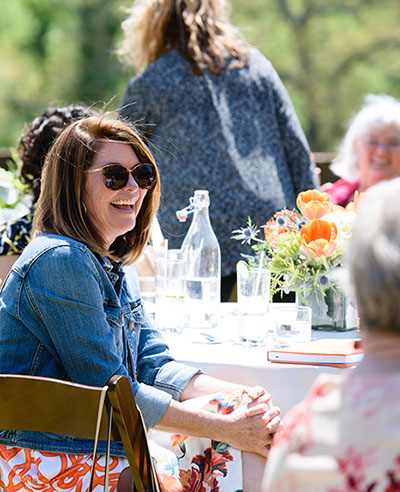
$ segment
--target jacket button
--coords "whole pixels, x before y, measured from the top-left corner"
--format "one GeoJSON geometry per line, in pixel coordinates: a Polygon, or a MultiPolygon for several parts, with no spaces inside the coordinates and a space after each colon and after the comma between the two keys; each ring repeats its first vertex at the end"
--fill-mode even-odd
{"type": "Polygon", "coordinates": [[[129,330],[133,330],[134,328],[134,322],[135,321],[131,320],[128,325],[129,330]]]}
{"type": "Polygon", "coordinates": [[[122,314],[120,319],[121,323],[124,323],[124,315],[122,314]]]}

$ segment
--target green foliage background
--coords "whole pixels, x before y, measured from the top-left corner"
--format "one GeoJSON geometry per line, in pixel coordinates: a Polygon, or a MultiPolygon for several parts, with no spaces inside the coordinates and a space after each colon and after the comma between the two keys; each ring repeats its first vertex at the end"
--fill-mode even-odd
{"type": "MultiPolygon", "coordinates": [[[[387,93],[400,98],[400,32],[398,22],[400,18],[400,2],[395,0],[231,0],[231,18],[247,40],[261,50],[271,61],[280,75],[293,101],[313,151],[334,151],[343,133],[348,118],[359,109],[365,93],[387,93]]],[[[115,110],[134,69],[122,66],[114,52],[120,41],[122,33],[120,25],[126,14],[124,9],[130,5],[130,0],[0,0],[0,146],[14,146],[25,122],[29,122],[50,104],[82,103],[115,110]]]]}

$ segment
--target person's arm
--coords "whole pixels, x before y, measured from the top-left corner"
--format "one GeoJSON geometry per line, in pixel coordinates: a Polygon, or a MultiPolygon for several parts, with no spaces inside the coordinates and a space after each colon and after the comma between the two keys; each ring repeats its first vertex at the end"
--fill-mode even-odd
{"type": "Polygon", "coordinates": [[[194,436],[207,437],[218,441],[225,442],[243,451],[254,452],[263,456],[267,456],[273,433],[276,432],[281,423],[279,416],[280,412],[279,408],[272,406],[270,396],[264,388],[260,387],[253,388],[221,380],[202,374],[197,374],[189,382],[182,393],[180,402],[171,401],[167,411],[157,427],[161,430],[176,431],[194,436]],[[212,393],[217,394],[224,392],[228,393],[235,391],[242,391],[243,397],[247,399],[247,404],[228,415],[220,415],[200,410],[198,405],[192,403],[203,396],[212,399],[212,393]]]}
{"type": "Polygon", "coordinates": [[[5,279],[16,260],[19,258],[19,255],[0,255],[0,288],[1,288],[3,284],[5,279]]]}
{"type": "Polygon", "coordinates": [[[300,123],[291,100],[287,91],[273,66],[270,80],[273,100],[282,143],[291,174],[296,194],[305,190],[314,188],[319,189],[320,186],[318,176],[315,170],[315,165],[312,160],[311,153],[307,140],[300,123]]]}
{"type": "Polygon", "coordinates": [[[122,358],[122,349],[117,347],[119,334],[122,330],[117,304],[111,313],[106,313],[104,307],[104,284],[100,276],[102,272],[94,256],[75,247],[62,246],[45,251],[32,265],[25,279],[21,303],[26,307],[21,314],[23,321],[51,354],[57,363],[63,367],[71,381],[94,386],[103,386],[114,374],[123,375],[129,378],[137,402],[142,411],[147,427],[152,427],[157,424],[168,407],[171,395],[148,384],[132,379],[122,358]],[[32,318],[40,319],[40,322],[32,322],[32,318]]]}
{"type": "Polygon", "coordinates": [[[223,415],[209,412],[181,402],[171,401],[168,408],[157,427],[157,429],[165,431],[173,431],[193,436],[207,437],[217,441],[224,442],[240,450],[259,454],[266,457],[271,444],[273,435],[278,429],[281,423],[279,415],[281,411],[276,407],[270,407],[267,402],[250,401],[228,415],[223,415]]]}
{"type": "MultiPolygon", "coordinates": [[[[178,363],[171,358],[163,339],[146,318],[140,331],[140,338],[138,348],[138,379],[171,394],[176,401],[171,400],[167,409],[157,427],[161,430],[185,433],[194,436],[201,436],[223,441],[245,451],[255,452],[266,457],[272,439],[272,435],[280,426],[279,409],[271,407],[270,395],[261,387],[251,388],[213,378],[201,373],[194,374],[199,370],[178,363]],[[227,419],[223,416],[204,411],[199,411],[200,405],[195,400],[202,397],[211,399],[213,393],[229,393],[238,390],[245,393],[248,403],[227,419]]],[[[137,281],[133,277],[131,287],[134,296],[139,295],[137,281]]]]}
{"type": "Polygon", "coordinates": [[[229,392],[237,390],[245,390],[251,400],[256,400],[262,398],[263,401],[270,402],[270,395],[265,389],[259,386],[255,387],[251,387],[221,380],[204,374],[196,374],[188,383],[181,394],[180,401],[185,401],[189,399],[195,398],[215,393],[229,392]]]}

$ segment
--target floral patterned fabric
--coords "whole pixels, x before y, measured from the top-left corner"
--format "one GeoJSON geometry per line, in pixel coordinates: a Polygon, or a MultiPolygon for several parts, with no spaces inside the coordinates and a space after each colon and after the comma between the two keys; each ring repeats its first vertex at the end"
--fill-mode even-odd
{"type": "Polygon", "coordinates": [[[0,226],[0,255],[10,255],[21,254],[22,251],[31,239],[31,234],[33,215],[32,211],[24,216],[17,219],[8,221],[0,226]]]}
{"type": "MultiPolygon", "coordinates": [[[[165,461],[159,461],[154,453],[158,477],[165,483],[166,479],[173,476],[173,464],[178,462],[180,487],[168,488],[169,491],[195,492],[240,492],[242,488],[242,468],[241,451],[233,448],[226,444],[203,438],[197,438],[176,434],[171,434],[153,430],[149,434],[150,440],[164,448],[172,450],[174,454],[174,460],[169,462],[165,461]]],[[[196,400],[195,405],[205,410],[222,414],[229,414],[248,400],[246,392],[239,390],[228,394],[217,395],[212,399],[205,398],[196,400]]]]}
{"type": "Polygon", "coordinates": [[[289,412],[284,420],[285,424],[282,430],[276,437],[269,457],[262,492],[400,492],[400,375],[370,376],[358,374],[357,369],[346,371],[341,375],[323,374],[317,379],[306,398],[289,412]]]}
{"type": "MultiPolygon", "coordinates": [[[[31,492],[43,491],[50,492],[84,492],[88,490],[93,457],[91,456],[41,452],[27,449],[9,447],[0,445],[0,490],[6,492],[26,491],[31,492]]],[[[109,492],[115,492],[120,472],[129,465],[125,458],[112,457],[109,466],[109,492]]],[[[93,485],[93,492],[103,492],[105,461],[104,456],[99,456],[96,463],[93,485]]]]}
{"type": "MultiPolygon", "coordinates": [[[[242,488],[242,471],[241,452],[227,445],[204,438],[197,438],[151,430],[149,434],[149,443],[162,490],[170,492],[240,492],[242,488]]],[[[89,486],[91,469],[94,458],[90,455],[79,455],[43,452],[0,445],[0,490],[4,492],[26,491],[31,492],[87,492],[89,486]]],[[[200,408],[222,414],[229,414],[247,400],[246,393],[241,391],[218,395],[212,398],[197,399],[196,404],[202,403],[200,408]]],[[[112,456],[109,467],[109,492],[115,492],[119,475],[123,469],[129,466],[126,458],[112,456]]],[[[103,492],[105,459],[101,454],[96,460],[93,492],[103,492]]]]}

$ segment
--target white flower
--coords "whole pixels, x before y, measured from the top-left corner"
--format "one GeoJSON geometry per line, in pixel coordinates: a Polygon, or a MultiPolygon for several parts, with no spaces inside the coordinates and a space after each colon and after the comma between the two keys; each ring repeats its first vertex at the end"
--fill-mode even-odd
{"type": "Polygon", "coordinates": [[[343,255],[347,249],[352,235],[355,221],[356,214],[352,211],[348,211],[336,210],[338,211],[331,212],[322,217],[321,219],[335,223],[338,231],[337,240],[337,246],[334,253],[333,257],[337,257],[343,255]]]}

